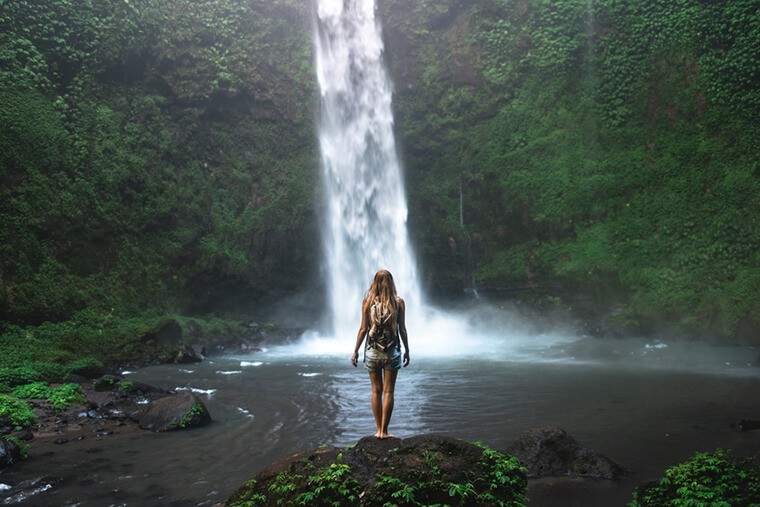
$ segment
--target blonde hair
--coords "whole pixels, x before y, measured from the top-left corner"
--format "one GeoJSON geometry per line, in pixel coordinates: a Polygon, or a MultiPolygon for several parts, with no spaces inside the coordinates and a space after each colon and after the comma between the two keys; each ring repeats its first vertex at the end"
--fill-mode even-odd
{"type": "Polygon", "coordinates": [[[370,305],[376,304],[381,316],[391,315],[393,327],[395,329],[397,310],[398,308],[396,286],[391,273],[385,269],[380,269],[376,273],[370,286],[365,296],[364,301],[370,305]]]}

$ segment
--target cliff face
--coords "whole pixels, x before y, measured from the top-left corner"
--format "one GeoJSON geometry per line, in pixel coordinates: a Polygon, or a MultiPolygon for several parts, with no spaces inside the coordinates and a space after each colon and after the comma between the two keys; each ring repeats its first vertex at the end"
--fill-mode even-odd
{"type": "Polygon", "coordinates": [[[574,305],[574,295],[583,294],[588,308],[609,313],[611,326],[636,334],[666,327],[678,333],[720,335],[732,341],[757,341],[760,337],[760,275],[756,245],[760,239],[757,158],[758,127],[752,116],[760,110],[760,68],[751,56],[758,48],[757,13],[747,1],[734,1],[717,4],[593,1],[538,2],[523,0],[414,2],[380,1],[392,74],[395,80],[398,133],[407,171],[412,229],[429,285],[436,291],[458,291],[470,284],[491,293],[518,288],[551,287],[562,303],[574,305]]]}
{"type": "Polygon", "coordinates": [[[66,318],[86,306],[116,312],[204,310],[222,297],[257,296],[275,289],[294,289],[309,281],[316,271],[318,242],[314,209],[317,157],[312,126],[315,108],[309,8],[295,1],[185,1],[155,2],[148,0],[76,5],[17,1],[3,7],[0,63],[2,134],[2,166],[0,320],[32,323],[66,318]]]}
{"type": "MultiPolygon", "coordinates": [[[[473,285],[492,292],[517,287],[561,286],[565,294],[587,294],[593,306],[614,311],[614,325],[637,333],[667,322],[679,330],[752,340],[760,321],[760,257],[760,187],[757,164],[759,130],[752,117],[760,108],[756,10],[748,0],[706,5],[685,1],[620,3],[612,0],[543,2],[523,0],[379,0],[378,5],[395,92],[397,136],[406,171],[412,235],[430,291],[450,295],[473,285]]],[[[128,313],[146,310],[203,311],[236,299],[302,287],[318,278],[319,169],[313,122],[318,100],[313,74],[311,4],[296,0],[118,1],[76,6],[21,0],[6,5],[0,15],[0,118],[4,126],[0,139],[0,320],[31,323],[64,319],[83,307],[128,313]]]]}

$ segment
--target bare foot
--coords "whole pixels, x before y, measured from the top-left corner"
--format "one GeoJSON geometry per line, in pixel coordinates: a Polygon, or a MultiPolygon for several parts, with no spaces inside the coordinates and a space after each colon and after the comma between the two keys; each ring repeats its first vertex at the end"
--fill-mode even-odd
{"type": "Polygon", "coordinates": [[[381,432],[379,437],[377,438],[383,439],[390,438],[394,438],[394,435],[391,434],[387,432],[381,432]]]}
{"type": "Polygon", "coordinates": [[[382,434],[380,430],[379,430],[374,433],[375,438],[381,439],[382,438],[382,434]]]}

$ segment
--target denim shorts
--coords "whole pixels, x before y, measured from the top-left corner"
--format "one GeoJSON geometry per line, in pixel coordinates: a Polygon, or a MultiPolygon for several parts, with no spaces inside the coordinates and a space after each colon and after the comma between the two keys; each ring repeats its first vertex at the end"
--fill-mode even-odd
{"type": "Polygon", "coordinates": [[[400,370],[402,366],[402,356],[400,348],[395,349],[389,354],[376,351],[372,348],[368,348],[365,354],[365,366],[368,370],[373,371],[385,369],[396,370],[400,370]]]}

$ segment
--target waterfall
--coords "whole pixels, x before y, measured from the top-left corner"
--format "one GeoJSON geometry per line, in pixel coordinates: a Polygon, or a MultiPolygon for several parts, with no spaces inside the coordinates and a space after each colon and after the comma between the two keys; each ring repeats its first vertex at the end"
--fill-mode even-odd
{"type": "Polygon", "coordinates": [[[383,62],[384,53],[380,26],[376,16],[374,0],[317,0],[316,39],[316,67],[321,99],[321,113],[319,123],[319,141],[325,190],[324,250],[333,333],[340,337],[355,336],[359,322],[361,301],[376,271],[386,267],[393,275],[399,293],[416,314],[423,303],[414,256],[407,233],[407,206],[401,167],[398,159],[393,131],[392,86],[383,62]]]}
{"type": "Polygon", "coordinates": [[[407,230],[407,206],[402,171],[397,154],[393,130],[392,86],[383,61],[384,51],[379,21],[376,16],[375,0],[314,0],[316,4],[314,25],[317,75],[321,104],[318,128],[325,201],[323,223],[324,265],[327,276],[328,296],[314,303],[327,307],[331,331],[324,334],[315,329],[305,332],[300,342],[275,348],[271,355],[350,355],[361,319],[361,301],[376,271],[384,267],[393,273],[398,293],[405,299],[411,356],[472,356],[505,357],[506,350],[514,351],[525,341],[496,309],[481,305],[482,312],[468,315],[443,312],[425,303],[407,230]]]}

